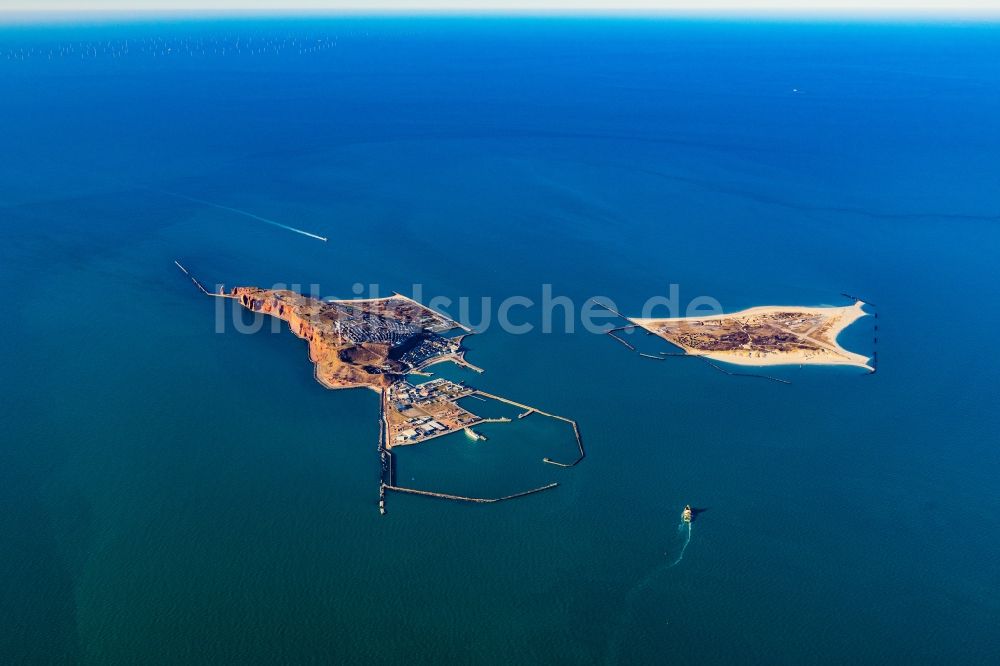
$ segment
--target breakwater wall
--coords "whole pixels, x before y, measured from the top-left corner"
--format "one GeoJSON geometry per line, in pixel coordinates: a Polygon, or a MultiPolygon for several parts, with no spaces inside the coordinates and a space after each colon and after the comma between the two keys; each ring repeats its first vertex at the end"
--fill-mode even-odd
{"type": "Polygon", "coordinates": [[[525,410],[518,418],[523,418],[532,413],[537,413],[543,416],[563,421],[572,425],[579,454],[578,458],[568,463],[559,462],[547,457],[543,458],[543,462],[562,467],[572,467],[576,465],[585,458],[585,452],[579,427],[575,420],[555,414],[549,413],[534,407],[492,394],[477,390],[476,393],[482,396],[515,406],[525,410]]]}
{"type": "Polygon", "coordinates": [[[554,482],[546,485],[524,491],[501,497],[493,498],[485,498],[465,496],[398,486],[387,485],[383,486],[384,490],[448,500],[475,503],[494,503],[518,498],[542,492],[557,487],[558,483],[554,482]]]}

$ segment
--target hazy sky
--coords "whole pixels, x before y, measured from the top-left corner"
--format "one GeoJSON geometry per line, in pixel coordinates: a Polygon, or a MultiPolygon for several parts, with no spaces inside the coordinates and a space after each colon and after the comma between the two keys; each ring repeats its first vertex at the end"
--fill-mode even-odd
{"type": "Polygon", "coordinates": [[[861,14],[884,13],[1000,14],[1000,0],[594,0],[55,0],[0,0],[0,10],[21,11],[152,10],[312,10],[373,11],[388,10],[454,11],[608,11],[656,11],[710,13],[725,11],[734,12],[767,12],[861,14]]]}

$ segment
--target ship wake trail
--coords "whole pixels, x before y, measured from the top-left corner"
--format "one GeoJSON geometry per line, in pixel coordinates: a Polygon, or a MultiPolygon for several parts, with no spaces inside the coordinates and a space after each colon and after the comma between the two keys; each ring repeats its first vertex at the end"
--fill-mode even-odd
{"type": "Polygon", "coordinates": [[[669,563],[660,564],[651,571],[632,588],[626,597],[624,610],[620,622],[612,635],[608,646],[606,663],[613,664],[618,663],[618,657],[617,652],[625,627],[632,618],[634,602],[641,592],[645,590],[662,572],[675,566],[681,561],[691,538],[691,522],[681,522],[678,526],[678,532],[685,532],[684,539],[680,552],[676,559],[669,563]]]}
{"type": "Polygon", "coordinates": [[[692,525],[690,522],[683,522],[678,525],[678,531],[682,532],[686,529],[685,539],[681,547],[681,549],[677,557],[667,568],[671,568],[681,562],[687,547],[690,542],[692,525]]]}
{"type": "Polygon", "coordinates": [[[247,217],[283,229],[325,242],[327,242],[328,238],[269,219],[244,210],[224,205],[175,192],[164,190],[154,190],[160,193],[223,210],[247,217]]]}

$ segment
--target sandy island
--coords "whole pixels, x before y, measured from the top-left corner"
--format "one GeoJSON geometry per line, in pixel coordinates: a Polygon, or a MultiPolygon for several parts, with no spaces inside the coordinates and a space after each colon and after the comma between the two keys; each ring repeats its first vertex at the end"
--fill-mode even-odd
{"type": "Polygon", "coordinates": [[[853,305],[838,307],[761,306],[728,314],[699,317],[667,318],[628,318],[632,323],[672,343],[688,354],[745,366],[798,365],[848,365],[873,370],[868,357],[844,349],[836,341],[840,333],[858,319],[869,314],[863,311],[864,302],[858,300],[853,305]]]}

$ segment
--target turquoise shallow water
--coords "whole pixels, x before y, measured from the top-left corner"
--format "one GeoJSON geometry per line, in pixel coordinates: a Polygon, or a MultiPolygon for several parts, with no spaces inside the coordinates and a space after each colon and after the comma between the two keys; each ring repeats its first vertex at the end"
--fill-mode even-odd
{"type": "MultiPolygon", "coordinates": [[[[0,456],[0,660],[120,663],[354,661],[793,663],[989,661],[997,652],[1000,517],[994,388],[998,367],[987,337],[996,328],[1000,88],[996,26],[844,25],[568,21],[360,20],[3,28],[0,32],[0,274],[6,281],[0,456]],[[215,307],[177,273],[176,258],[210,282],[320,285],[324,295],[350,296],[355,283],[454,298],[542,297],[542,283],[579,305],[592,295],[610,296],[628,313],[678,283],[682,302],[711,295],[727,310],[768,303],[842,304],[841,291],[860,294],[879,306],[879,373],[815,368],[776,370],[793,385],[726,377],[689,358],[654,363],[587,332],[508,335],[495,326],[469,340],[469,359],[488,370],[483,376],[441,367],[440,373],[580,421],[589,456],[572,471],[541,465],[540,456],[572,450],[572,441],[539,420],[484,427],[488,443],[448,438],[400,453],[400,475],[428,488],[512,490],[557,479],[558,489],[504,505],[470,506],[391,495],[387,517],[377,515],[377,396],[369,391],[327,392],[313,381],[303,345],[289,334],[214,332],[215,307]],[[158,191],[185,193],[330,237],[326,244],[158,191]],[[702,508],[681,563],[677,521],[685,502],[702,508]]],[[[842,338],[860,352],[871,344],[871,317],[842,338]]],[[[511,314],[541,324],[536,308],[511,314]]]]}

